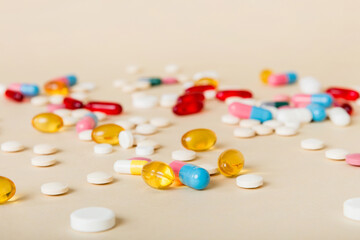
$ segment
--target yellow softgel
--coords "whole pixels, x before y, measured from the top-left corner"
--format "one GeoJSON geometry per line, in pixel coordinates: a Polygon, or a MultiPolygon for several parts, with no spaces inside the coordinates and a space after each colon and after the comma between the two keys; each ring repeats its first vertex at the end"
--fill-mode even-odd
{"type": "Polygon", "coordinates": [[[268,79],[271,74],[272,74],[272,71],[268,69],[264,69],[260,74],[260,80],[265,84],[267,84],[268,83],[268,79]]]}
{"type": "Polygon", "coordinates": [[[68,95],[69,93],[69,89],[67,85],[63,82],[59,81],[50,81],[46,83],[44,87],[46,93],[50,95],[68,95]]]}
{"type": "Polygon", "coordinates": [[[183,146],[187,149],[195,151],[204,151],[208,150],[215,145],[215,144],[217,140],[216,134],[212,131],[208,129],[194,129],[189,131],[183,135],[181,141],[183,146]]]}
{"type": "Polygon", "coordinates": [[[119,133],[124,130],[121,126],[114,124],[105,124],[95,128],[92,132],[92,139],[97,143],[105,143],[114,145],[119,144],[119,133]]]}
{"type": "Polygon", "coordinates": [[[202,78],[200,79],[196,81],[195,80],[194,86],[210,85],[214,86],[216,89],[218,85],[218,81],[212,78],[202,78]]]}
{"type": "Polygon", "coordinates": [[[5,202],[12,198],[14,195],[16,191],[16,188],[14,183],[9,179],[5,177],[1,176],[0,177],[0,204],[5,202]]]}
{"type": "Polygon", "coordinates": [[[32,120],[32,124],[34,128],[42,132],[51,133],[53,133],[59,131],[63,126],[63,121],[61,117],[55,114],[51,113],[43,113],[36,115],[32,120]]]}
{"type": "Polygon", "coordinates": [[[143,166],[142,170],[142,174],[141,174],[143,179],[149,186],[154,188],[157,189],[162,189],[166,188],[171,185],[174,181],[175,179],[175,175],[171,167],[168,165],[162,162],[156,161],[152,161],[154,162],[150,162],[143,166]]]}
{"type": "Polygon", "coordinates": [[[221,174],[227,177],[233,177],[239,175],[239,174],[242,169],[244,165],[244,158],[241,152],[237,150],[233,149],[229,149],[221,153],[221,154],[218,159],[218,167],[221,174]]]}

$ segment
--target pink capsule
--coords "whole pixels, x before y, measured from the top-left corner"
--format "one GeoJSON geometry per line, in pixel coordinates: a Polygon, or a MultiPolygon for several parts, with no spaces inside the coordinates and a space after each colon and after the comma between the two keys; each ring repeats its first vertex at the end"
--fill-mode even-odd
{"type": "Polygon", "coordinates": [[[274,101],[279,102],[283,101],[285,102],[289,102],[290,100],[290,96],[289,96],[285,94],[277,94],[279,95],[275,95],[273,98],[274,101]]]}
{"type": "Polygon", "coordinates": [[[65,107],[65,105],[63,104],[48,104],[47,107],[47,111],[50,112],[54,112],[56,110],[60,109],[64,109],[65,107]]]}
{"type": "Polygon", "coordinates": [[[88,116],[84,116],[76,125],[76,129],[77,133],[79,133],[85,130],[95,129],[96,124],[95,120],[92,117],[88,116]]]}
{"type": "Polygon", "coordinates": [[[272,114],[269,110],[259,107],[249,105],[240,103],[238,102],[233,102],[228,106],[228,110],[230,114],[236,117],[246,119],[253,119],[258,120],[262,122],[273,119],[272,118],[272,114]]]}
{"type": "Polygon", "coordinates": [[[178,83],[178,80],[174,77],[164,77],[166,78],[162,78],[162,83],[165,84],[174,84],[178,83]]]}

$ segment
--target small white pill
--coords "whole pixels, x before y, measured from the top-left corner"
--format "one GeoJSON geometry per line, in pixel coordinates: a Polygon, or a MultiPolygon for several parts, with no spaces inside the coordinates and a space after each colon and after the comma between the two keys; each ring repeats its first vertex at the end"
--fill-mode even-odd
{"type": "Polygon", "coordinates": [[[111,210],[107,208],[99,207],[89,207],[85,208],[79,209],[71,213],[70,218],[70,224],[72,229],[81,232],[99,232],[104,231],[110,229],[114,227],[116,222],[115,213],[111,210]]]}
{"type": "Polygon", "coordinates": [[[141,72],[141,66],[137,65],[128,65],[127,67],[126,65],[125,72],[128,74],[136,74],[141,72]]]}
{"type": "Polygon", "coordinates": [[[172,152],[172,156],[171,154],[173,160],[184,161],[190,161],[195,159],[196,157],[196,152],[194,151],[189,150],[185,150],[181,149],[182,150],[177,150],[172,152]]]}
{"type": "Polygon", "coordinates": [[[31,163],[33,166],[44,167],[51,166],[55,164],[56,164],[56,158],[53,156],[36,156],[31,159],[31,163]]]}
{"type": "Polygon", "coordinates": [[[49,102],[52,104],[62,104],[63,102],[64,96],[62,95],[53,95],[49,97],[49,102]]]}
{"type": "Polygon", "coordinates": [[[337,148],[334,148],[327,150],[325,153],[326,158],[334,160],[345,160],[346,157],[350,152],[344,149],[337,148]]]}
{"type": "Polygon", "coordinates": [[[150,124],[139,124],[136,128],[136,130],[135,128],[136,133],[144,135],[149,135],[153,134],[157,132],[157,128],[154,125],[150,124]]]}
{"type": "Polygon", "coordinates": [[[125,149],[129,149],[129,148],[133,147],[134,143],[134,138],[132,132],[129,130],[123,130],[125,131],[121,131],[119,135],[119,143],[121,147],[125,149]]]}
{"type": "Polygon", "coordinates": [[[157,117],[150,119],[150,124],[154,125],[152,126],[161,127],[168,127],[171,123],[170,119],[163,117],[157,117]]]}
{"type": "Polygon", "coordinates": [[[327,113],[332,123],[338,126],[344,127],[349,125],[351,121],[351,118],[349,114],[343,108],[339,107],[335,107],[328,110],[327,113]]]}
{"type": "Polygon", "coordinates": [[[144,117],[136,116],[130,118],[127,120],[136,125],[143,124],[148,122],[148,119],[144,117]]]}
{"type": "Polygon", "coordinates": [[[258,125],[251,128],[255,131],[255,133],[258,135],[262,136],[269,135],[273,133],[273,128],[270,127],[265,125],[258,125]]]}
{"type": "Polygon", "coordinates": [[[156,107],[158,104],[158,98],[159,97],[150,95],[146,95],[144,96],[138,97],[134,99],[133,99],[132,103],[135,108],[143,109],[152,108],[156,107]]]}
{"type": "Polygon", "coordinates": [[[347,200],[346,200],[343,205],[343,212],[344,216],[348,218],[353,220],[360,221],[360,198],[352,198],[347,200]]]}
{"type": "Polygon", "coordinates": [[[82,108],[84,109],[76,109],[72,111],[72,117],[79,119],[83,118],[86,114],[90,113],[90,111],[86,109],[82,108]]]}
{"type": "Polygon", "coordinates": [[[134,134],[133,136],[134,138],[134,145],[136,145],[140,142],[145,140],[148,138],[146,136],[134,134]]]}
{"type": "Polygon", "coordinates": [[[239,128],[235,128],[233,133],[235,137],[244,138],[250,138],[255,136],[255,132],[254,130],[250,128],[245,128],[241,127],[239,128]]]}
{"type": "Polygon", "coordinates": [[[85,130],[83,131],[78,134],[78,138],[83,141],[92,141],[92,130],[85,130]]]}
{"type": "Polygon", "coordinates": [[[235,125],[239,123],[240,119],[230,114],[224,114],[226,115],[222,115],[221,119],[222,123],[228,124],[231,125],[235,125]]]}
{"type": "Polygon", "coordinates": [[[302,93],[309,94],[316,94],[321,92],[321,83],[316,79],[312,77],[304,77],[299,80],[299,86],[302,93]]]}
{"type": "Polygon", "coordinates": [[[143,156],[148,156],[153,154],[154,152],[154,148],[150,146],[137,146],[135,151],[136,153],[136,155],[143,156]]]}
{"type": "Polygon", "coordinates": [[[165,66],[164,71],[169,74],[175,74],[179,72],[180,70],[180,69],[179,65],[175,64],[169,64],[165,66]]]}
{"type": "Polygon", "coordinates": [[[93,112],[96,116],[98,119],[98,121],[103,121],[107,118],[107,114],[106,114],[102,112],[97,111],[93,112]]]}
{"type": "Polygon", "coordinates": [[[276,129],[275,131],[277,135],[282,136],[293,136],[297,134],[297,130],[291,127],[282,126],[277,128],[276,129]]]}
{"type": "Polygon", "coordinates": [[[25,147],[19,142],[17,141],[8,141],[1,144],[1,150],[4,152],[18,152],[24,150],[25,147]]]}
{"type": "Polygon", "coordinates": [[[202,168],[203,168],[208,171],[210,175],[218,174],[219,173],[218,166],[214,164],[210,164],[204,163],[206,164],[199,164],[198,166],[202,168]]]}
{"type": "Polygon", "coordinates": [[[276,129],[278,127],[283,126],[283,123],[277,120],[270,120],[263,122],[263,125],[268,126],[274,129],[276,129]]]}
{"type": "Polygon", "coordinates": [[[245,175],[241,175],[236,178],[236,182],[237,186],[241,187],[242,188],[257,188],[263,185],[263,177],[259,176],[260,175],[248,174],[243,174],[245,175]]]}
{"type": "Polygon", "coordinates": [[[301,147],[306,150],[319,150],[323,148],[324,148],[324,142],[321,140],[313,138],[309,138],[301,141],[301,147]]]}
{"type": "Polygon", "coordinates": [[[173,94],[169,93],[171,94],[162,94],[160,100],[160,106],[163,107],[174,107],[172,106],[176,105],[177,100],[179,95],[177,94],[173,94]]]}
{"type": "Polygon", "coordinates": [[[54,145],[50,144],[38,144],[33,147],[33,151],[35,154],[44,155],[48,155],[56,153],[58,150],[54,145]]]}
{"type": "Polygon", "coordinates": [[[137,142],[137,146],[150,146],[154,148],[155,149],[161,148],[160,147],[161,145],[157,142],[153,140],[142,140],[144,141],[139,141],[137,142]]]}
{"type": "Polygon", "coordinates": [[[47,96],[34,96],[36,97],[32,97],[30,101],[32,105],[37,106],[44,106],[49,103],[49,100],[47,96]]]}
{"type": "Polygon", "coordinates": [[[117,79],[113,81],[113,87],[117,88],[121,88],[126,84],[127,84],[128,81],[124,79],[117,79]]]}
{"type": "Polygon", "coordinates": [[[109,183],[113,181],[113,178],[111,174],[105,172],[97,171],[99,172],[94,172],[87,175],[87,181],[92,184],[105,184],[109,183]]]}
{"type": "Polygon", "coordinates": [[[62,117],[64,125],[65,126],[69,126],[67,127],[73,126],[77,123],[78,119],[71,116],[65,116],[67,117],[62,117]]]}
{"type": "Polygon", "coordinates": [[[311,122],[312,118],[312,114],[310,110],[306,108],[294,108],[292,109],[282,109],[278,110],[277,117],[276,115],[277,120],[284,123],[287,122],[296,122],[307,123],[311,122]]]}
{"type": "Polygon", "coordinates": [[[252,119],[242,119],[244,120],[240,120],[239,126],[245,128],[251,128],[255,126],[259,125],[262,123],[258,120],[252,119]]]}
{"type": "Polygon", "coordinates": [[[52,195],[50,196],[61,195],[67,193],[68,191],[69,190],[67,185],[60,182],[48,182],[50,183],[46,183],[42,185],[41,186],[41,192],[46,195],[52,195]]]}
{"type": "Polygon", "coordinates": [[[205,99],[209,100],[214,99],[215,99],[217,93],[216,90],[206,90],[205,92],[204,90],[204,94],[203,92],[205,99]]]}
{"type": "Polygon", "coordinates": [[[104,144],[96,144],[94,147],[94,153],[99,154],[107,154],[112,152],[113,150],[113,149],[112,145],[103,143],[104,144]]]}

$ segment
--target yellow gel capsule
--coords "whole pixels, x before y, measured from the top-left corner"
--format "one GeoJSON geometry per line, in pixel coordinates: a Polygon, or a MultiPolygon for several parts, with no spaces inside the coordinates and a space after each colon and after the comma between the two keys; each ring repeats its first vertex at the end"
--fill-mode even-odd
{"type": "Polygon", "coordinates": [[[213,146],[215,145],[217,139],[216,134],[212,131],[208,129],[194,129],[189,131],[183,135],[181,141],[183,146],[187,149],[195,151],[203,151],[208,150],[213,146]]]}
{"type": "Polygon", "coordinates": [[[154,188],[157,189],[163,189],[169,186],[173,183],[175,179],[175,175],[171,167],[168,165],[162,162],[156,161],[152,161],[154,162],[150,162],[143,166],[142,170],[142,174],[141,174],[143,179],[149,186],[154,188]]]}
{"type": "Polygon", "coordinates": [[[121,126],[114,124],[105,124],[97,127],[92,131],[92,139],[97,143],[105,143],[114,145],[119,144],[119,133],[124,130],[121,126]]]}
{"type": "Polygon", "coordinates": [[[218,81],[212,78],[202,78],[200,79],[196,81],[195,80],[194,86],[209,85],[211,85],[215,87],[216,89],[218,85],[218,81]]]}
{"type": "Polygon", "coordinates": [[[227,177],[233,177],[239,175],[239,174],[242,169],[244,165],[244,158],[241,152],[237,150],[233,149],[229,149],[221,153],[221,154],[218,159],[218,167],[221,174],[227,177]]]}
{"type": "Polygon", "coordinates": [[[0,204],[5,202],[12,198],[14,195],[16,191],[16,188],[14,183],[9,179],[5,177],[1,176],[0,177],[0,204]]]}
{"type": "Polygon", "coordinates": [[[50,81],[46,83],[44,87],[46,93],[50,95],[68,95],[69,93],[69,89],[67,85],[63,82],[59,81],[50,81]]]}
{"type": "Polygon", "coordinates": [[[268,69],[264,69],[260,74],[260,80],[265,84],[267,84],[268,83],[268,79],[271,74],[272,74],[272,71],[268,69]]]}
{"type": "Polygon", "coordinates": [[[49,133],[53,133],[59,131],[63,126],[63,121],[61,117],[55,114],[51,113],[41,113],[32,118],[32,123],[33,127],[39,131],[49,133]]]}

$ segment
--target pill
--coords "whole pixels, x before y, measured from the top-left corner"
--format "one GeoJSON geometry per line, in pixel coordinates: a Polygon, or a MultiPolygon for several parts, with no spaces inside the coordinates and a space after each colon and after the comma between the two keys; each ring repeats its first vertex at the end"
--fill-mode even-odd
{"type": "Polygon", "coordinates": [[[144,117],[139,116],[135,116],[130,118],[127,120],[136,125],[143,124],[147,123],[148,121],[148,119],[144,117]]]}
{"type": "Polygon", "coordinates": [[[332,123],[338,126],[344,127],[349,125],[351,121],[351,117],[350,116],[343,108],[339,107],[335,107],[328,110],[327,113],[332,123]]]}
{"type": "Polygon", "coordinates": [[[243,154],[239,151],[234,149],[230,149],[222,152],[218,158],[218,167],[221,174],[227,177],[233,177],[239,175],[239,174],[242,169],[243,168],[245,159],[244,160],[243,154]]]}
{"type": "Polygon", "coordinates": [[[114,145],[119,144],[119,136],[120,132],[124,130],[123,128],[115,124],[106,124],[96,127],[92,132],[92,139],[97,143],[105,143],[114,145]]]}
{"type": "Polygon", "coordinates": [[[195,101],[191,102],[185,102],[177,103],[172,109],[173,113],[177,115],[182,116],[188,115],[195,114],[199,112],[203,109],[204,105],[203,102],[199,101],[195,101]]]}
{"type": "Polygon", "coordinates": [[[121,131],[119,135],[119,143],[121,147],[125,149],[129,149],[129,148],[133,147],[134,143],[134,138],[132,132],[129,130],[123,130],[125,131],[121,131]]]}
{"type": "Polygon", "coordinates": [[[273,97],[273,101],[278,102],[289,102],[290,100],[290,99],[289,95],[283,94],[278,94],[273,97]]]}
{"type": "Polygon", "coordinates": [[[297,130],[301,127],[301,123],[297,121],[286,121],[285,123],[284,121],[284,126],[287,127],[293,128],[293,129],[297,130]]]}
{"type": "Polygon", "coordinates": [[[194,129],[187,132],[182,136],[181,141],[182,144],[186,149],[196,151],[204,151],[208,150],[214,146],[217,140],[216,134],[212,131],[208,129],[202,128],[198,128],[200,129],[194,129]]]}
{"type": "Polygon", "coordinates": [[[276,130],[275,131],[277,135],[282,136],[293,136],[297,134],[297,130],[294,128],[292,127],[283,126],[276,128],[276,130]]]}
{"type": "Polygon", "coordinates": [[[290,72],[279,74],[274,74],[269,70],[264,70],[261,74],[261,80],[271,86],[280,86],[290,84],[296,83],[297,77],[296,73],[292,72],[290,72]]]}
{"type": "Polygon", "coordinates": [[[162,94],[160,98],[160,106],[163,107],[172,107],[177,103],[178,95],[179,94],[175,94],[172,93],[168,94],[162,94]]]}
{"type": "Polygon", "coordinates": [[[61,117],[62,118],[66,117],[71,116],[71,110],[62,108],[63,109],[57,109],[53,111],[53,113],[61,117]]]}
{"type": "Polygon", "coordinates": [[[63,121],[61,117],[55,114],[51,113],[43,113],[36,115],[32,120],[32,124],[35,129],[39,131],[49,133],[53,133],[59,131],[63,126],[63,121]]]}
{"type": "Polygon", "coordinates": [[[186,89],[185,92],[188,93],[195,92],[199,92],[203,93],[205,91],[210,90],[214,90],[215,88],[214,86],[210,85],[204,85],[200,86],[192,86],[186,89]]]}
{"type": "Polygon", "coordinates": [[[24,100],[24,96],[21,92],[15,91],[8,89],[5,91],[5,95],[7,99],[18,102],[22,102],[24,100]]]}
{"type": "Polygon", "coordinates": [[[37,96],[39,93],[39,88],[36,84],[18,83],[12,83],[14,84],[10,84],[8,88],[14,91],[16,91],[20,92],[25,96],[31,96],[29,97],[37,96]]]}
{"type": "Polygon", "coordinates": [[[233,134],[235,137],[244,138],[250,138],[255,136],[255,132],[252,128],[248,128],[238,127],[240,128],[235,128],[233,132],[233,134]]]}
{"type": "Polygon", "coordinates": [[[273,133],[273,128],[265,125],[256,125],[258,126],[253,126],[252,128],[255,132],[258,135],[262,136],[269,135],[273,133]]]}
{"type": "Polygon", "coordinates": [[[165,66],[164,71],[169,74],[174,74],[179,73],[180,69],[179,65],[175,64],[169,64],[165,66]]]}
{"type": "Polygon", "coordinates": [[[136,159],[122,160],[118,160],[115,162],[113,167],[115,172],[123,174],[140,175],[143,167],[145,165],[149,162],[151,162],[149,160],[145,160],[140,158],[136,159]]]}
{"type": "Polygon", "coordinates": [[[97,171],[98,172],[93,172],[87,175],[87,181],[92,184],[104,184],[111,183],[113,180],[113,178],[111,174],[105,172],[97,171]]]}
{"type": "Polygon", "coordinates": [[[163,78],[162,79],[162,83],[165,84],[174,84],[178,83],[178,82],[177,78],[173,77],[165,77],[163,78]]]}
{"type": "Polygon", "coordinates": [[[67,126],[68,127],[76,125],[76,124],[78,120],[78,119],[75,118],[71,116],[64,116],[66,117],[62,117],[64,126],[67,126]]]}
{"type": "Polygon", "coordinates": [[[52,104],[63,104],[64,96],[62,95],[55,94],[57,95],[53,95],[49,97],[49,102],[52,104]]]}
{"type": "Polygon", "coordinates": [[[198,79],[194,82],[194,86],[205,86],[203,85],[208,86],[206,85],[214,86],[216,89],[218,85],[218,81],[214,78],[206,77],[198,79]]]}
{"type": "Polygon", "coordinates": [[[196,81],[202,78],[213,78],[217,79],[219,78],[219,74],[215,71],[211,70],[206,70],[208,71],[203,71],[195,73],[193,76],[193,80],[196,81]]]}
{"type": "Polygon", "coordinates": [[[87,101],[88,99],[88,95],[86,93],[82,92],[72,92],[70,95],[70,97],[76,100],[81,101],[87,101]]]}
{"type": "Polygon", "coordinates": [[[228,110],[230,114],[236,117],[243,119],[253,119],[258,120],[262,122],[273,119],[272,118],[272,114],[270,111],[263,108],[258,107],[240,103],[238,102],[233,102],[228,106],[228,110]]]}
{"type": "Polygon", "coordinates": [[[48,97],[46,96],[34,96],[36,97],[32,97],[30,101],[32,105],[37,106],[45,106],[49,101],[48,97]]]}
{"type": "Polygon", "coordinates": [[[0,86],[0,94],[4,94],[7,88],[7,86],[6,85],[1,83],[0,86]]]}
{"type": "Polygon", "coordinates": [[[136,128],[136,130],[135,128],[136,133],[144,135],[149,135],[153,134],[157,132],[157,128],[154,125],[150,124],[139,124],[136,128]]]}
{"type": "Polygon", "coordinates": [[[76,109],[83,108],[84,106],[82,102],[76,99],[68,97],[66,97],[63,99],[63,103],[65,106],[65,108],[70,109],[76,109]]]}
{"type": "Polygon", "coordinates": [[[210,181],[210,175],[207,170],[198,166],[180,161],[175,160],[168,165],[173,169],[175,176],[179,179],[181,183],[197,190],[201,190],[206,188],[208,185],[210,181]]]}
{"type": "Polygon", "coordinates": [[[346,200],[343,205],[343,212],[344,216],[352,220],[360,221],[360,198],[353,198],[346,200]]]}
{"type": "Polygon", "coordinates": [[[107,118],[107,114],[102,112],[96,111],[94,111],[93,114],[95,114],[98,120],[99,121],[103,121],[107,118]]]}
{"type": "Polygon", "coordinates": [[[45,82],[44,88],[45,92],[50,95],[68,95],[69,91],[69,89],[66,83],[59,81],[53,80],[46,83],[45,82]]]}
{"type": "Polygon", "coordinates": [[[167,127],[172,124],[171,123],[170,119],[163,117],[154,117],[156,118],[151,118],[150,120],[150,124],[156,127],[167,127]]]}
{"type": "Polygon", "coordinates": [[[53,81],[57,81],[65,83],[66,85],[70,87],[75,85],[77,82],[77,77],[74,75],[68,75],[54,79],[53,80],[53,81]]]}
{"type": "Polygon", "coordinates": [[[287,101],[269,101],[267,102],[262,102],[260,106],[261,107],[265,108],[268,107],[280,108],[282,107],[289,106],[289,102],[287,101]]]}
{"type": "Polygon", "coordinates": [[[326,158],[333,160],[345,160],[346,156],[346,155],[350,154],[348,153],[350,152],[344,149],[338,148],[331,148],[333,149],[328,149],[325,153],[326,158]]]}
{"type": "Polygon", "coordinates": [[[77,133],[79,133],[85,130],[90,130],[95,128],[97,124],[98,120],[95,114],[91,113],[88,113],[78,121],[76,125],[76,129],[77,133]]]}
{"type": "Polygon", "coordinates": [[[63,104],[49,104],[45,107],[47,107],[47,111],[52,113],[53,112],[56,110],[60,109],[64,109],[65,108],[63,104]]]}
{"type": "Polygon", "coordinates": [[[48,155],[56,153],[58,150],[54,145],[50,144],[38,144],[33,147],[33,151],[35,154],[44,155],[48,155]]]}
{"type": "Polygon", "coordinates": [[[327,117],[326,110],[324,106],[317,104],[313,103],[305,107],[310,110],[312,114],[312,120],[316,122],[322,121],[326,119],[327,117]]]}
{"type": "Polygon", "coordinates": [[[304,77],[299,80],[299,86],[302,93],[307,94],[317,94],[321,92],[321,88],[322,88],[321,84],[318,80],[313,77],[304,77]]]}
{"type": "Polygon", "coordinates": [[[269,76],[273,74],[273,72],[272,71],[268,69],[265,69],[261,71],[260,74],[260,79],[262,83],[267,84],[268,82],[268,80],[269,76]]]}
{"type": "Polygon", "coordinates": [[[132,100],[133,107],[141,109],[155,108],[158,104],[158,98],[157,96],[149,95],[145,95],[136,98],[132,100]]]}
{"type": "Polygon", "coordinates": [[[55,156],[36,156],[31,159],[31,164],[34,166],[42,167],[46,167],[54,165],[57,162],[55,156]]]}
{"type": "Polygon", "coordinates": [[[345,160],[347,164],[354,166],[360,166],[360,153],[354,153],[352,154],[347,154],[345,160]]]}
{"type": "Polygon", "coordinates": [[[157,161],[152,161],[154,162],[150,162],[143,166],[141,175],[146,184],[147,184],[151,187],[157,189],[164,189],[168,187],[173,183],[175,179],[175,175],[171,167],[165,163],[157,161]]]}
{"type": "Polygon", "coordinates": [[[226,115],[222,115],[221,120],[223,123],[231,125],[235,125],[239,123],[240,119],[230,114],[224,114],[226,115]]]}
{"type": "Polygon", "coordinates": [[[181,150],[183,149],[179,150],[173,151],[171,155],[173,160],[183,161],[187,161],[194,160],[196,157],[196,153],[195,151],[187,150],[181,150]]]}
{"type": "Polygon", "coordinates": [[[24,150],[25,148],[20,142],[16,141],[8,141],[1,144],[1,151],[6,152],[18,152],[24,150]]]}
{"type": "Polygon", "coordinates": [[[337,99],[338,98],[347,100],[352,101],[354,101],[358,99],[359,98],[359,94],[356,90],[344,88],[335,87],[331,87],[326,90],[326,93],[330,94],[332,97],[337,99]]]}
{"type": "Polygon", "coordinates": [[[235,97],[248,98],[252,98],[253,96],[251,92],[246,90],[225,90],[221,91],[218,91],[216,95],[216,98],[221,101],[225,101],[227,98],[237,96],[235,97]]]}
{"type": "Polygon", "coordinates": [[[136,155],[143,156],[149,156],[153,154],[154,152],[154,147],[150,146],[137,146],[135,150],[136,154],[136,155]]]}
{"type": "Polygon", "coordinates": [[[161,145],[157,142],[153,140],[141,140],[143,141],[138,141],[136,145],[139,146],[150,146],[154,148],[155,149],[161,148],[160,147],[161,145]]]}
{"type": "Polygon", "coordinates": [[[205,97],[203,93],[199,92],[189,92],[191,93],[186,93],[182,95],[177,98],[177,103],[191,102],[198,101],[199,101],[203,102],[205,99],[205,97]]]}
{"type": "Polygon", "coordinates": [[[291,99],[295,106],[300,107],[302,107],[306,106],[311,103],[316,103],[325,107],[327,107],[326,108],[331,106],[333,102],[333,99],[331,95],[324,93],[320,93],[318,94],[297,94],[292,97],[292,99],[291,99]]]}
{"type": "Polygon", "coordinates": [[[84,118],[83,117],[87,114],[92,112],[86,109],[76,109],[72,111],[72,117],[74,117],[78,119],[84,118]]]}
{"type": "Polygon", "coordinates": [[[130,130],[134,128],[135,126],[135,124],[129,121],[125,120],[118,120],[120,121],[116,121],[115,124],[120,126],[126,130],[130,130]]]}
{"type": "Polygon", "coordinates": [[[91,111],[103,112],[104,113],[110,115],[117,115],[121,113],[122,111],[122,107],[120,104],[112,102],[108,102],[90,101],[92,102],[88,102],[85,106],[85,108],[91,111]]]}
{"type": "Polygon", "coordinates": [[[279,121],[274,119],[275,120],[270,120],[263,122],[263,125],[268,126],[274,129],[276,129],[278,127],[283,126],[283,123],[279,121]]]}
{"type": "Polygon", "coordinates": [[[71,213],[70,218],[70,224],[72,229],[81,232],[99,232],[107,230],[112,228],[115,226],[116,220],[115,213],[111,210],[107,208],[101,207],[88,207],[86,208],[82,208],[75,211],[71,213]]]}
{"type": "Polygon", "coordinates": [[[202,168],[203,168],[208,171],[210,175],[214,175],[219,173],[219,171],[217,165],[213,164],[209,164],[205,163],[203,164],[199,164],[198,166],[202,168]]]}
{"type": "Polygon", "coordinates": [[[216,90],[207,90],[203,92],[205,99],[210,100],[215,99],[217,91],[216,93],[216,90]]]}
{"type": "Polygon", "coordinates": [[[59,182],[50,182],[41,185],[41,192],[45,195],[55,196],[56,195],[61,195],[67,193],[69,189],[68,188],[67,184],[66,184],[59,182]]]}
{"type": "Polygon", "coordinates": [[[90,130],[85,130],[79,133],[78,136],[79,140],[86,141],[92,141],[92,129],[88,129],[90,130]]]}
{"type": "Polygon", "coordinates": [[[247,128],[251,128],[253,127],[261,124],[259,120],[253,119],[243,119],[245,120],[240,120],[239,126],[242,127],[247,128]]]}
{"type": "Polygon", "coordinates": [[[312,113],[309,109],[305,108],[295,108],[293,109],[280,109],[277,114],[276,119],[281,122],[285,123],[286,122],[296,122],[307,123],[311,122],[311,121],[313,117],[312,113]]]}
{"type": "Polygon", "coordinates": [[[339,106],[345,110],[349,115],[352,115],[353,110],[352,106],[348,103],[343,103],[339,105],[339,106]]]}
{"type": "Polygon", "coordinates": [[[111,144],[103,143],[99,144],[96,144],[94,147],[94,153],[99,154],[107,154],[112,152],[113,150],[113,148],[111,144]]]}
{"type": "Polygon", "coordinates": [[[324,142],[321,140],[313,138],[308,138],[310,139],[305,139],[301,141],[301,148],[302,148],[306,150],[319,150],[323,148],[324,148],[324,142]]]}
{"type": "Polygon", "coordinates": [[[139,135],[135,134],[133,135],[134,137],[134,145],[137,145],[138,143],[143,141],[147,139],[147,137],[143,135],[139,135]]]}
{"type": "Polygon", "coordinates": [[[252,188],[257,188],[263,185],[263,177],[253,174],[243,174],[245,175],[238,176],[236,179],[236,183],[238,187],[251,189],[252,188]]]}
{"type": "Polygon", "coordinates": [[[14,196],[16,191],[16,187],[14,183],[9,179],[3,176],[0,176],[0,204],[3,203],[7,202],[9,200],[14,196]]]}

